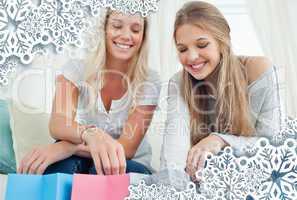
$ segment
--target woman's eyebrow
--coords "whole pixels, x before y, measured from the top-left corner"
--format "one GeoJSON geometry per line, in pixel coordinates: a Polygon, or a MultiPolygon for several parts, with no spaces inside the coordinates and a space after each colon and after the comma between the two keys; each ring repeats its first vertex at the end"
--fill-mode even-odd
{"type": "Polygon", "coordinates": [[[176,46],[183,46],[185,45],[181,43],[177,43],[176,46]]]}
{"type": "Polygon", "coordinates": [[[195,40],[197,41],[205,40],[209,39],[205,36],[200,36],[202,37],[199,37],[195,40]]]}
{"type": "Polygon", "coordinates": [[[122,22],[122,20],[118,19],[111,18],[110,20],[120,22],[122,22]]]}

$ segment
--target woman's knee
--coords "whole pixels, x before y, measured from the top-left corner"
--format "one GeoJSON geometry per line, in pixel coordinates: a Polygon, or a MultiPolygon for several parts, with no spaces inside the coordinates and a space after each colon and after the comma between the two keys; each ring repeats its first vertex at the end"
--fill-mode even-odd
{"type": "Polygon", "coordinates": [[[142,164],[132,160],[127,160],[126,162],[127,164],[126,173],[136,173],[147,174],[151,174],[151,172],[148,168],[147,170],[147,167],[142,164]]]}

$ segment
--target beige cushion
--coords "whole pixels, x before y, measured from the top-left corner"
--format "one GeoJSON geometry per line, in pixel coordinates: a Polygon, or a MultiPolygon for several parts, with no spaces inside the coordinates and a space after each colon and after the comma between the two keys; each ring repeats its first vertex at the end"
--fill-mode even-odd
{"type": "Polygon", "coordinates": [[[11,93],[12,97],[9,104],[9,108],[11,116],[11,120],[10,123],[12,131],[13,144],[15,153],[17,166],[25,154],[29,153],[35,146],[52,143],[53,140],[50,136],[48,126],[49,119],[51,110],[51,106],[54,93],[54,87],[55,73],[54,69],[46,68],[30,68],[18,73],[12,85],[11,93]]]}
{"type": "Polygon", "coordinates": [[[0,200],[4,200],[5,199],[4,196],[5,198],[6,187],[7,179],[7,175],[1,175],[0,173],[0,200]]]}

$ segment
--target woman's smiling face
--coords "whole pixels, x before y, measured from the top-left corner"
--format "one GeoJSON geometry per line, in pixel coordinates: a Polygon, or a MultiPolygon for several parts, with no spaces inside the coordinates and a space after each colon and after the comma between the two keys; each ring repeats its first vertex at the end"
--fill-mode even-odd
{"type": "Polygon", "coordinates": [[[217,42],[211,34],[204,30],[194,25],[190,24],[184,24],[177,28],[175,35],[175,39],[178,52],[179,59],[185,70],[192,75],[195,79],[200,80],[204,80],[215,70],[218,65],[220,61],[220,54],[219,47],[217,42]]]}
{"type": "Polygon", "coordinates": [[[109,17],[106,27],[106,40],[107,56],[112,59],[117,59],[121,61],[129,61],[136,55],[140,48],[142,44],[145,30],[144,23],[144,19],[139,15],[130,15],[116,12],[112,12],[109,17]]]}

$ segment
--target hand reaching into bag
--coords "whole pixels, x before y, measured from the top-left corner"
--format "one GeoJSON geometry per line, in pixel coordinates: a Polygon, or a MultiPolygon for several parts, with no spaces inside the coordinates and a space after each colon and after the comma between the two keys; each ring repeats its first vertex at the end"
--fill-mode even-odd
{"type": "Polygon", "coordinates": [[[209,152],[216,154],[224,147],[227,145],[219,136],[213,135],[209,135],[209,136],[203,139],[191,148],[189,152],[188,153],[187,160],[186,171],[191,177],[193,181],[198,181],[196,176],[195,175],[196,172],[204,168],[206,157],[209,152]]]}
{"type": "Polygon", "coordinates": [[[86,130],[82,133],[82,139],[86,144],[94,162],[95,167],[98,175],[103,175],[101,174],[110,175],[124,174],[126,171],[126,159],[124,149],[122,145],[118,141],[114,139],[109,135],[105,133],[101,130],[97,128],[90,128],[86,130]]]}

